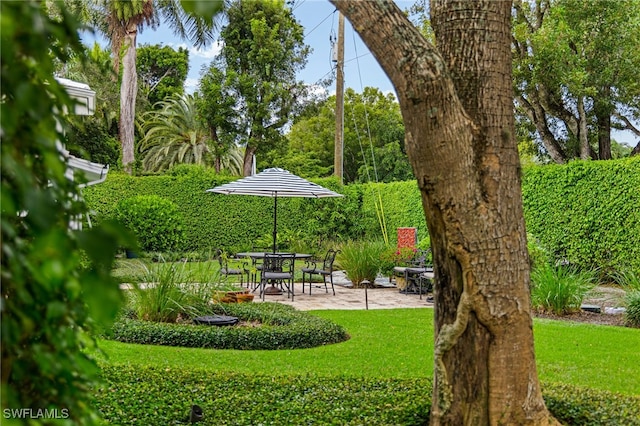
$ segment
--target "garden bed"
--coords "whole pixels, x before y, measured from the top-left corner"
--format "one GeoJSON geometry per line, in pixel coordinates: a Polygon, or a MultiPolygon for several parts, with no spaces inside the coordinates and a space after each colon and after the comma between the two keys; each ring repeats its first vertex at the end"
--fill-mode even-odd
{"type": "Polygon", "coordinates": [[[218,349],[267,350],[307,348],[342,342],[350,338],[344,328],[329,320],[296,310],[290,306],[274,303],[214,304],[211,314],[238,317],[238,324],[224,327],[216,327],[194,324],[190,321],[178,323],[169,323],[145,321],[129,318],[122,318],[114,324],[110,333],[104,337],[127,343],[218,349]]]}
{"type": "Polygon", "coordinates": [[[606,308],[616,308],[624,305],[624,301],[625,291],[619,287],[611,286],[599,286],[589,292],[583,301],[583,305],[593,305],[601,308],[601,313],[596,313],[583,310],[576,312],[563,315],[556,315],[551,313],[539,312],[534,312],[535,317],[542,318],[565,321],[572,321],[600,325],[625,326],[625,319],[623,314],[610,314],[604,313],[606,308]]]}

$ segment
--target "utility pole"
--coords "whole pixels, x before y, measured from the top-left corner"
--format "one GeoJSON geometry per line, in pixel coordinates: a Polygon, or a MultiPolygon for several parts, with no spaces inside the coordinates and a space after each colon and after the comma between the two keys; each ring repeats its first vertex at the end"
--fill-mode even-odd
{"type": "Polygon", "coordinates": [[[344,146],[344,56],[344,15],[339,12],[338,27],[337,53],[336,94],[336,107],[335,111],[336,117],[335,145],[334,156],[334,174],[339,180],[342,185],[343,181],[343,168],[344,146]]]}

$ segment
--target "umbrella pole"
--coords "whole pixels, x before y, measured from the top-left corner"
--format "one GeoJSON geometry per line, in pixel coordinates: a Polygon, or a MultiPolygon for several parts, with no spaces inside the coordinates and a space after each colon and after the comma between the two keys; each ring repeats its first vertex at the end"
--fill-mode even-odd
{"type": "Polygon", "coordinates": [[[276,244],[277,236],[277,192],[274,198],[274,216],[273,237],[273,253],[276,253],[277,243],[276,244]]]}

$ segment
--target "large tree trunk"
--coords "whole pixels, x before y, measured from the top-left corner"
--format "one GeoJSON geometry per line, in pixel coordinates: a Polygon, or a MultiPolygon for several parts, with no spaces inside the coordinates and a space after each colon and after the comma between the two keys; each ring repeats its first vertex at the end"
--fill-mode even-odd
{"type": "Polygon", "coordinates": [[[253,156],[258,148],[255,147],[246,146],[243,161],[243,176],[251,176],[253,169],[253,156]]]}
{"type": "Polygon", "coordinates": [[[365,1],[332,1],[352,23],[390,78],[396,88],[405,124],[407,150],[420,188],[434,255],[436,313],[435,371],[431,425],[499,424],[528,425],[557,424],[547,411],[542,398],[535,363],[529,288],[529,267],[521,197],[519,160],[515,141],[511,79],[510,24],[511,3],[507,1],[431,1],[431,15],[439,50],[428,43],[391,0],[365,1]]]}
{"type": "Polygon", "coordinates": [[[578,142],[579,148],[579,157],[583,160],[587,160],[591,158],[591,150],[588,138],[587,115],[584,106],[584,96],[579,96],[577,100],[578,121],[579,125],[577,135],[578,142]]]}
{"type": "Polygon", "coordinates": [[[122,162],[125,172],[132,174],[134,162],[134,132],[135,106],[137,90],[136,49],[137,24],[130,24],[127,29],[123,44],[125,49],[125,53],[122,63],[123,67],[120,100],[120,110],[119,133],[122,149],[122,162]]]}
{"type": "Polygon", "coordinates": [[[610,105],[611,93],[610,87],[605,86],[600,89],[595,101],[595,113],[598,125],[598,159],[603,160],[609,160],[612,158],[611,147],[611,116],[613,112],[610,105]]]}

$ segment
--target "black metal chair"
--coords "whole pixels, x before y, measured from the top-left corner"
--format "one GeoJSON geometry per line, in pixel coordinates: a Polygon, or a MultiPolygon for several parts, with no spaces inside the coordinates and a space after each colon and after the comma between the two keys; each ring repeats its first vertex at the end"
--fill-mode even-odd
{"type": "MultiPolygon", "coordinates": [[[[419,275],[418,282],[420,295],[420,299],[422,299],[423,289],[425,293],[433,293],[433,287],[434,273],[433,268],[426,268],[426,271],[419,275]]],[[[426,300],[429,301],[429,296],[426,300]]],[[[430,298],[433,300],[433,297],[430,298]]]]}
{"type": "MultiPolygon", "coordinates": [[[[247,272],[249,285],[251,285],[254,291],[259,287],[260,281],[260,275],[262,271],[263,265],[263,258],[252,257],[251,260],[251,266],[247,268],[247,272]]],[[[252,252],[260,252],[264,253],[271,252],[272,247],[268,247],[252,246],[252,252]]]]}
{"type": "Polygon", "coordinates": [[[422,275],[428,272],[433,272],[433,268],[426,266],[426,259],[431,249],[419,250],[414,258],[411,262],[411,265],[405,268],[404,275],[406,282],[406,287],[404,291],[406,294],[415,293],[422,295],[422,288],[423,280],[421,279],[422,275]]]}
{"type": "Polygon", "coordinates": [[[281,294],[280,291],[286,290],[293,302],[294,298],[294,278],[295,254],[291,253],[266,253],[263,261],[259,286],[262,299],[264,300],[265,294],[281,294]],[[276,285],[280,287],[279,290],[276,285]]]}
{"type": "MultiPolygon", "coordinates": [[[[216,249],[216,257],[219,263],[220,267],[220,271],[221,275],[226,277],[233,276],[240,276],[240,283],[241,287],[244,286],[244,275],[246,272],[246,267],[241,268],[230,268],[228,262],[228,257],[222,249],[216,249]]],[[[247,286],[250,284],[247,282],[247,286]]]]}
{"type": "MultiPolygon", "coordinates": [[[[311,296],[312,280],[313,275],[317,275],[322,276],[326,292],[328,293],[327,279],[328,277],[332,288],[333,294],[335,297],[335,292],[333,280],[333,264],[337,254],[341,251],[339,250],[329,249],[326,254],[321,264],[319,261],[306,261],[306,267],[302,268],[302,292],[305,293],[305,279],[308,274],[309,293],[311,296]]],[[[321,286],[316,286],[317,288],[321,288],[321,286]]]]}

